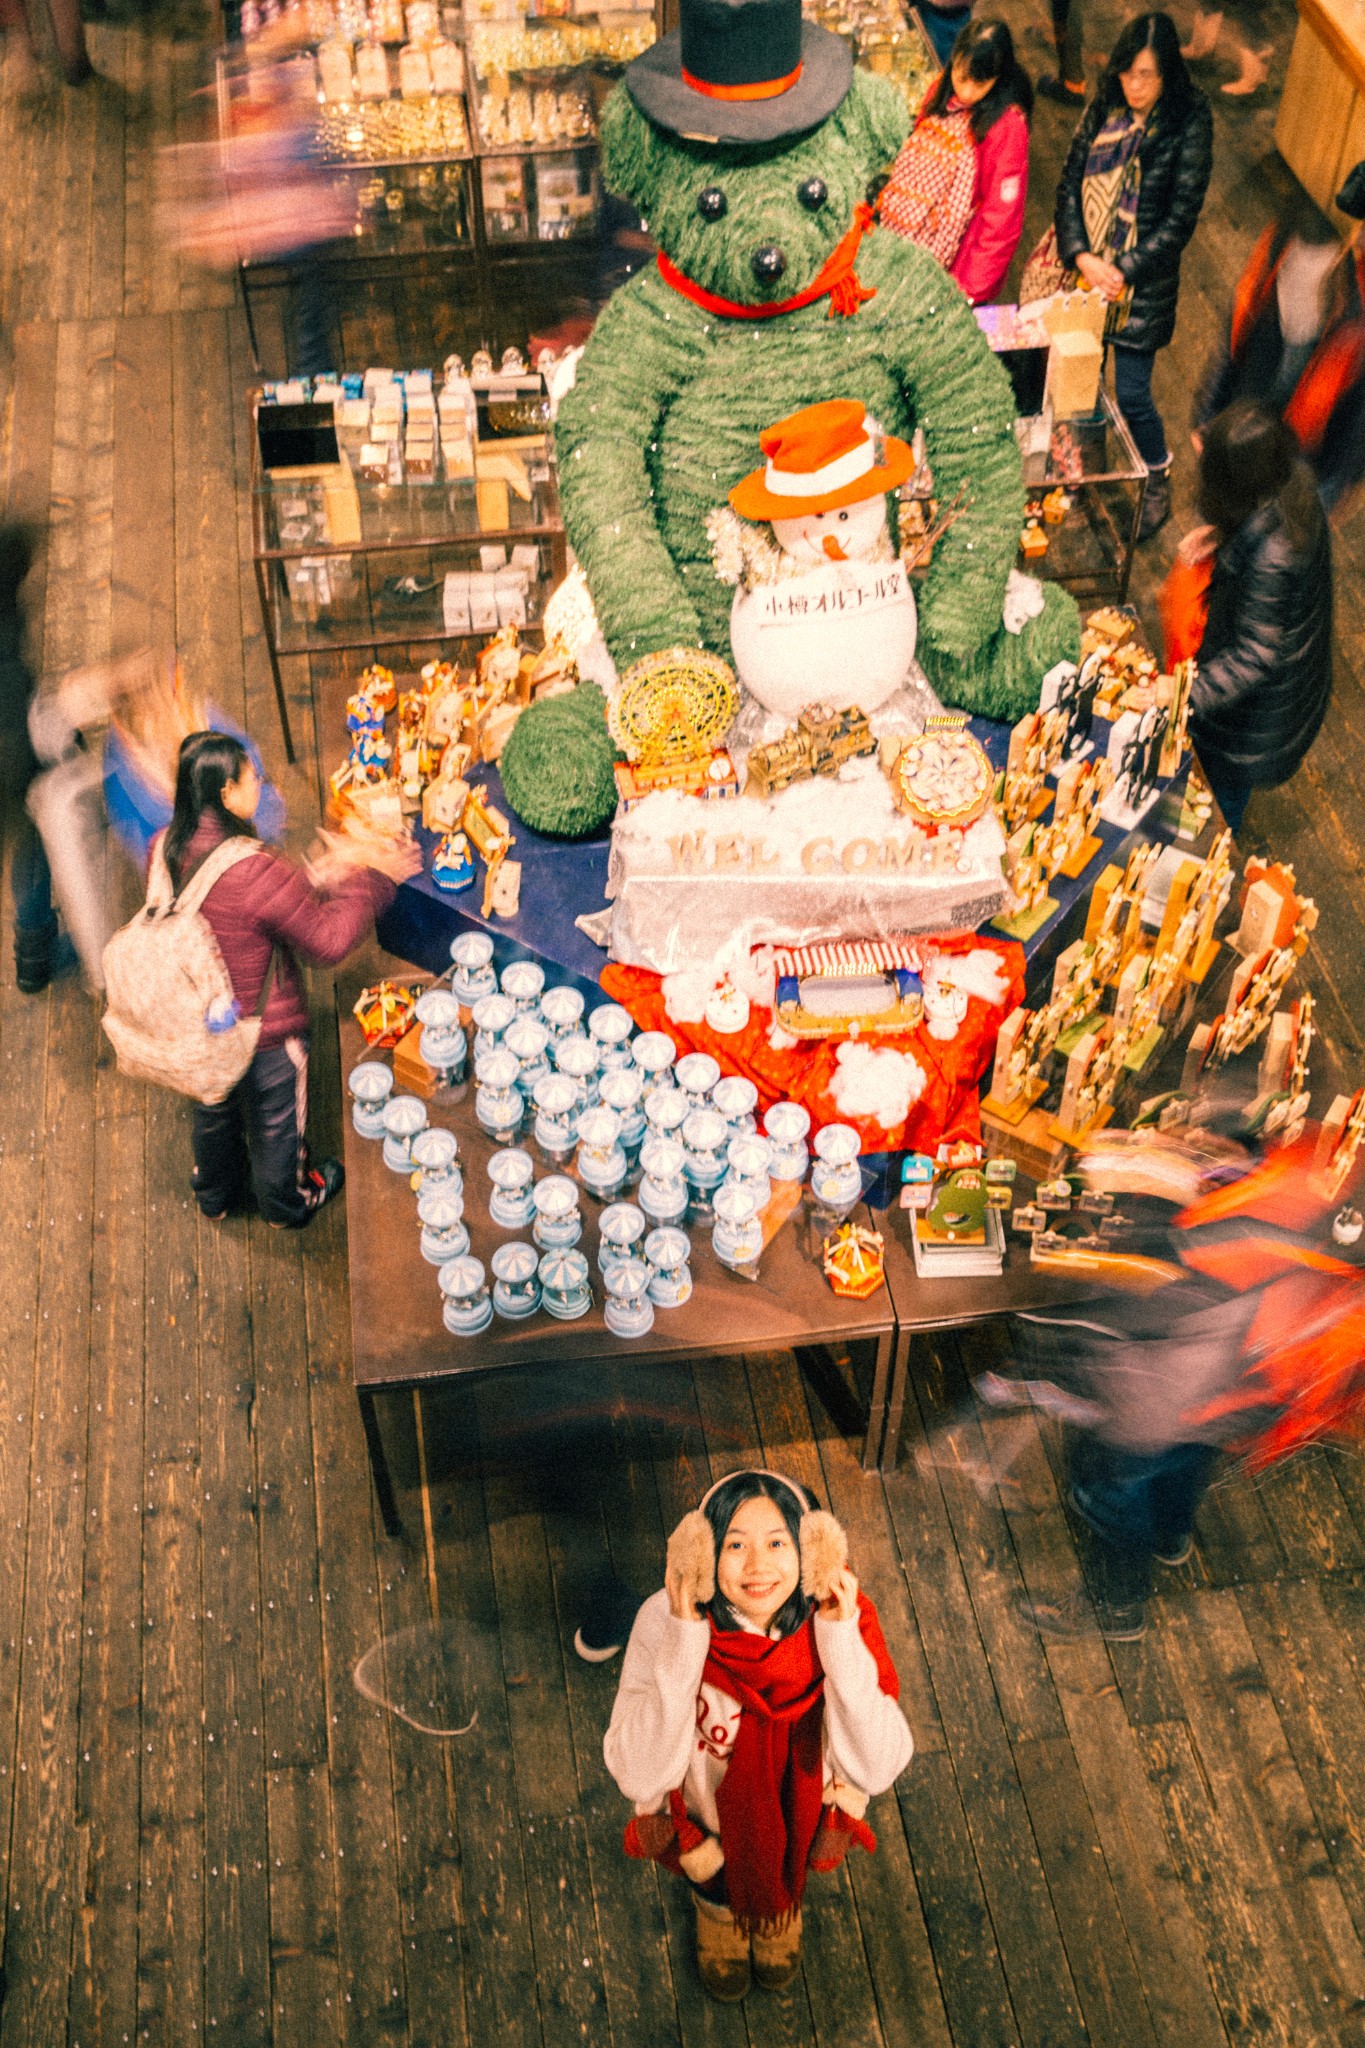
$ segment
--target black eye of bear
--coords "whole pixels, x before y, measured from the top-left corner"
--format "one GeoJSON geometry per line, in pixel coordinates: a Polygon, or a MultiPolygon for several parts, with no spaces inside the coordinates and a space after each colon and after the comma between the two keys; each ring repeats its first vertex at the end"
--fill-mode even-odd
{"type": "Polygon", "coordinates": [[[797,189],[798,200],[807,210],[813,213],[819,211],[825,204],[827,197],[827,188],[824,180],[817,176],[812,176],[800,184],[797,189]]]}
{"type": "Polygon", "coordinates": [[[699,193],[697,199],[697,211],[704,220],[717,221],[726,214],[728,203],[724,190],[716,186],[708,186],[699,193]]]}

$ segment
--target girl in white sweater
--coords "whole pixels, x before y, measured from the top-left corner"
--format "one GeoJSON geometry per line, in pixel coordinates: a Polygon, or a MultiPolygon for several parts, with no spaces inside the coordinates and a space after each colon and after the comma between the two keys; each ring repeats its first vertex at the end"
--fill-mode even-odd
{"type": "Polygon", "coordinates": [[[910,1760],[913,1738],[897,1703],[899,1686],[873,1605],[848,1568],[845,1532],[801,1487],[778,1474],[756,1470],[734,1473],[714,1486],[669,1539],[665,1587],[643,1604],[632,1629],[604,1749],[607,1767],[636,1812],[626,1831],[627,1853],[655,1858],[689,1879],[696,1897],[699,1965],[705,1987],[718,1999],[740,2000],[754,1975],[768,1989],[787,1983],[799,1965],[802,1895],[808,1870],[837,1868],[852,1842],[876,1849],[863,1817],[869,1797],[887,1789],[910,1760]]]}

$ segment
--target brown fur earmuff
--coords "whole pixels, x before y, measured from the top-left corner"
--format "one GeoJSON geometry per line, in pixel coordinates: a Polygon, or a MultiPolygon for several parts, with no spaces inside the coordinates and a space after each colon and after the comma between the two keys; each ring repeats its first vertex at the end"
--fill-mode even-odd
{"type": "Polygon", "coordinates": [[[710,1523],[699,1508],[686,1514],[669,1537],[667,1547],[667,1565],[678,1580],[685,1599],[689,1597],[699,1607],[711,1600],[715,1592],[715,1545],[710,1523]]]}
{"type": "Polygon", "coordinates": [[[829,1597],[836,1577],[848,1565],[848,1545],[846,1531],[833,1515],[824,1510],[806,1511],[801,1517],[799,1537],[802,1591],[819,1605],[829,1597]]]}

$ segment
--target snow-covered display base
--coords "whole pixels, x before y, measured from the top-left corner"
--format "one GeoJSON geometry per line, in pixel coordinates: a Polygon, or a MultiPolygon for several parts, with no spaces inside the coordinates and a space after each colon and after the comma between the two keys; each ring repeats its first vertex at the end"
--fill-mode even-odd
{"type": "Polygon", "coordinates": [[[805,780],[768,799],[747,796],[718,802],[674,792],[657,792],[617,819],[614,825],[607,894],[612,903],[610,958],[667,975],[736,959],[757,946],[975,929],[1003,907],[1006,895],[1002,872],[1003,836],[993,808],[965,833],[924,838],[898,807],[875,757],[849,761],[837,777],[805,780]]]}

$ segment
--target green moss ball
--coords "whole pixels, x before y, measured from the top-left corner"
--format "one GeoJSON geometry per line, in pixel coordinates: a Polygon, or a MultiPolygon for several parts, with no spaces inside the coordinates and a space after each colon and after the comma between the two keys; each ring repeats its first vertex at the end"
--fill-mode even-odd
{"type": "Polygon", "coordinates": [[[517,817],[533,830],[547,836],[575,839],[587,836],[611,818],[618,802],[614,776],[615,750],[608,731],[605,701],[598,686],[583,682],[567,693],[527,707],[507,739],[499,764],[506,799],[517,817]]]}

